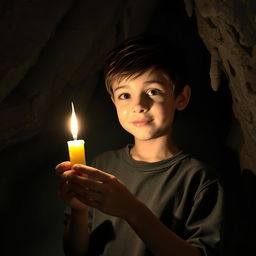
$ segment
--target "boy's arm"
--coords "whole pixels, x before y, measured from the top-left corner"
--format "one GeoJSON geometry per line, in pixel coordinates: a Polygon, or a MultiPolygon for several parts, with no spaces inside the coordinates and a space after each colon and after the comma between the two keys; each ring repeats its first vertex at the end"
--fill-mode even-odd
{"type": "Polygon", "coordinates": [[[131,212],[124,217],[129,224],[133,229],[139,236],[154,255],[159,256],[171,255],[174,256],[200,256],[202,255],[199,249],[191,245],[187,242],[179,237],[173,232],[164,225],[143,203],[136,199],[135,205],[131,207],[131,212]]]}
{"type": "Polygon", "coordinates": [[[75,256],[86,255],[87,250],[88,250],[89,241],[90,233],[89,235],[88,224],[88,211],[87,209],[84,211],[78,211],[71,210],[71,214],[70,216],[67,224],[64,231],[63,242],[64,247],[65,255],[70,256],[75,256]]]}

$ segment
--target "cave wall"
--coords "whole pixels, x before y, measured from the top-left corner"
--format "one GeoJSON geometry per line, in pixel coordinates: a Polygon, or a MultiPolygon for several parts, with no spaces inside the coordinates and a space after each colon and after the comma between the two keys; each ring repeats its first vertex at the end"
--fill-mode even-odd
{"type": "MultiPolygon", "coordinates": [[[[70,112],[70,101],[73,100],[82,125],[79,136],[86,139],[87,156],[89,160],[99,152],[122,145],[131,139],[117,124],[114,109],[104,90],[101,74],[106,53],[126,37],[145,32],[166,34],[177,44],[183,47],[188,56],[191,72],[192,82],[194,86],[191,107],[192,111],[185,114],[187,121],[180,120],[177,136],[183,145],[196,154],[203,155],[203,159],[212,163],[219,161],[218,167],[222,164],[223,147],[227,147],[239,157],[239,163],[229,159],[225,165],[229,169],[227,173],[230,191],[240,193],[242,188],[237,189],[235,179],[242,178],[236,170],[250,169],[255,175],[256,171],[255,93],[256,72],[255,67],[256,5],[254,0],[246,1],[192,1],[143,0],[109,1],[55,0],[5,0],[0,2],[0,114],[1,118],[0,127],[1,193],[0,198],[3,209],[2,214],[7,217],[4,226],[8,235],[5,244],[9,250],[12,241],[16,243],[16,251],[25,251],[27,255],[61,255],[62,213],[64,206],[57,196],[53,171],[55,164],[68,158],[66,141],[72,137],[67,124],[70,112]],[[178,135],[184,131],[187,135],[178,135]]],[[[235,220],[230,218],[231,231],[229,249],[238,241],[237,233],[242,231],[231,225],[235,220]]],[[[244,180],[244,187],[253,185],[253,175],[244,180]]],[[[253,189],[245,192],[249,203],[251,203],[253,189]]],[[[247,229],[247,221],[243,231],[252,234],[247,229]]],[[[244,249],[247,244],[240,244],[240,248],[244,249]]],[[[234,210],[230,204],[229,213],[234,210]]]]}
{"type": "Polygon", "coordinates": [[[256,87],[255,83],[256,79],[256,2],[252,0],[248,1],[214,1],[210,2],[205,0],[194,1],[189,0],[185,1],[187,14],[190,16],[195,12],[197,19],[198,29],[199,33],[211,55],[211,65],[210,69],[211,85],[216,92],[221,85],[221,73],[224,72],[228,79],[229,83],[229,87],[232,94],[234,116],[238,119],[242,130],[243,138],[242,145],[236,145],[235,150],[240,154],[240,165],[242,169],[251,169],[256,175],[256,87]]]}

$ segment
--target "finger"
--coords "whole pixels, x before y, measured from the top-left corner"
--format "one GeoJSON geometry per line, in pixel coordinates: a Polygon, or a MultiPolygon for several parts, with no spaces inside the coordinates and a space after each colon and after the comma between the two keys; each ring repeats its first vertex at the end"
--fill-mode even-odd
{"type": "Polygon", "coordinates": [[[100,207],[102,204],[102,198],[103,198],[102,194],[89,190],[80,190],[80,189],[76,187],[77,188],[73,188],[77,191],[73,191],[75,197],[82,202],[87,205],[95,208],[100,209],[100,207]]]}
{"type": "Polygon", "coordinates": [[[70,195],[72,194],[74,193],[70,190],[70,185],[69,187],[68,182],[65,182],[62,186],[58,188],[58,194],[65,197],[68,195],[72,196],[70,195]]]}
{"type": "Polygon", "coordinates": [[[67,182],[66,181],[63,185],[61,190],[63,194],[67,194],[70,190],[70,189],[67,182]]]}
{"type": "Polygon", "coordinates": [[[90,207],[97,208],[95,209],[100,209],[100,205],[101,205],[99,201],[93,200],[92,198],[84,196],[81,196],[77,194],[75,194],[75,195],[77,199],[85,204],[90,207]]]}
{"type": "Polygon", "coordinates": [[[100,193],[96,191],[88,189],[82,186],[83,185],[78,186],[74,183],[70,182],[67,184],[69,185],[69,189],[74,193],[77,198],[79,198],[78,197],[82,199],[82,197],[85,204],[85,200],[93,200],[98,202],[102,201],[103,196],[102,193],[100,193]]]}
{"type": "Polygon", "coordinates": [[[84,165],[79,164],[75,164],[73,167],[73,169],[77,171],[82,172],[95,179],[102,181],[108,181],[110,176],[110,175],[104,172],[92,167],[84,165]]]}
{"type": "Polygon", "coordinates": [[[64,161],[66,162],[63,162],[59,164],[55,167],[55,169],[58,175],[59,175],[64,172],[70,169],[71,169],[71,163],[68,161],[64,161]]]}
{"type": "Polygon", "coordinates": [[[84,188],[93,190],[99,192],[103,192],[104,186],[103,188],[103,183],[100,181],[89,179],[85,177],[74,174],[75,173],[70,173],[67,178],[70,182],[82,185],[84,188]]]}
{"type": "Polygon", "coordinates": [[[70,171],[66,171],[62,173],[59,175],[58,176],[57,183],[58,187],[60,187],[68,180],[68,176],[71,172],[72,173],[71,169],[70,171]]]}
{"type": "Polygon", "coordinates": [[[87,198],[98,202],[102,201],[103,195],[101,193],[91,190],[82,188],[81,186],[77,186],[74,184],[70,184],[69,188],[70,188],[73,193],[77,196],[81,197],[82,198],[87,198]]]}

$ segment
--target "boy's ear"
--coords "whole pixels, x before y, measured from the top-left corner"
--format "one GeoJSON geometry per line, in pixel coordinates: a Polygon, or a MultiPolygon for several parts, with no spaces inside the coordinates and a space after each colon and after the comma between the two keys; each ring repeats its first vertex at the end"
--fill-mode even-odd
{"type": "Polygon", "coordinates": [[[184,110],[188,104],[190,99],[191,93],[191,89],[189,85],[185,85],[182,92],[178,95],[176,97],[176,109],[179,110],[184,110]]]}

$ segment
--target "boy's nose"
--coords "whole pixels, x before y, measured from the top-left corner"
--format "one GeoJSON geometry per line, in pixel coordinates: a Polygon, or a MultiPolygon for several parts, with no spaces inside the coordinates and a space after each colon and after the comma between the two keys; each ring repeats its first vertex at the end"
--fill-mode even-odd
{"type": "Polygon", "coordinates": [[[146,98],[142,96],[140,97],[138,97],[135,101],[133,107],[133,112],[138,113],[140,113],[147,112],[149,108],[150,104],[146,98]]]}
{"type": "Polygon", "coordinates": [[[146,112],[146,108],[140,105],[135,105],[133,108],[133,112],[137,113],[141,113],[146,112]]]}

